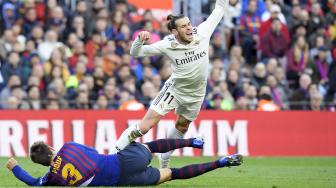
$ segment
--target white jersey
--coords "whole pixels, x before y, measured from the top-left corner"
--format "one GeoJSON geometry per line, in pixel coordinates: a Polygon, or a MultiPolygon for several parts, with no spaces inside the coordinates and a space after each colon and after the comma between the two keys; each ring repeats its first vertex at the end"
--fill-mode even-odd
{"type": "Polygon", "coordinates": [[[133,42],[130,55],[138,57],[165,54],[171,60],[172,66],[172,74],[168,81],[172,81],[174,89],[176,93],[192,95],[196,97],[202,97],[205,95],[205,91],[208,73],[209,55],[209,46],[210,38],[216,27],[223,17],[229,0],[217,0],[216,7],[208,18],[197,27],[193,28],[193,41],[187,45],[181,44],[175,39],[174,35],[167,36],[162,40],[150,45],[143,45],[139,38],[138,38],[133,42]]]}

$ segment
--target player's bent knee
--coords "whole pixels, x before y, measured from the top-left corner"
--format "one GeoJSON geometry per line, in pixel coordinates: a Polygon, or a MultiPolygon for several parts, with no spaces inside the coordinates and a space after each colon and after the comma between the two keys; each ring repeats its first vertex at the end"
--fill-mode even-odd
{"type": "Polygon", "coordinates": [[[160,179],[158,183],[156,184],[160,184],[163,183],[167,181],[170,181],[172,178],[172,172],[170,168],[162,168],[164,169],[159,169],[160,173],[160,179]]]}

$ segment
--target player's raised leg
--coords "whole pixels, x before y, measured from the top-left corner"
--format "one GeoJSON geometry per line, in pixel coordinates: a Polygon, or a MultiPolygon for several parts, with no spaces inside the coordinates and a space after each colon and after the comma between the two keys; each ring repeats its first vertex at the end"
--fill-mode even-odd
{"type": "Polygon", "coordinates": [[[191,147],[201,149],[203,148],[204,143],[203,139],[197,138],[190,138],[188,139],[161,139],[146,143],[145,143],[148,147],[149,150],[153,153],[162,153],[166,152],[180,148],[187,147],[191,147]]]}
{"type": "Polygon", "coordinates": [[[125,130],[119,138],[114,147],[112,147],[112,151],[109,153],[116,153],[121,150],[122,150],[133,141],[137,138],[140,137],[145,134],[153,127],[158,124],[158,123],[163,116],[172,110],[176,108],[178,104],[176,98],[174,97],[170,97],[171,95],[171,91],[173,83],[166,81],[165,85],[157,96],[152,102],[150,107],[145,116],[139,123],[136,127],[131,127],[125,130]]]}
{"type": "Polygon", "coordinates": [[[123,149],[137,138],[142,136],[145,134],[154,126],[159,122],[162,116],[153,110],[149,109],[144,117],[140,123],[135,127],[130,127],[125,130],[121,135],[111,150],[110,153],[116,153],[119,151],[123,150],[123,149]]]}
{"type": "Polygon", "coordinates": [[[219,168],[225,167],[238,166],[242,164],[243,162],[243,156],[239,154],[235,154],[227,157],[223,157],[215,161],[209,162],[210,163],[196,164],[190,165],[180,168],[168,168],[160,169],[160,179],[158,183],[158,184],[163,183],[167,181],[179,179],[187,179],[195,177],[219,168]]]}

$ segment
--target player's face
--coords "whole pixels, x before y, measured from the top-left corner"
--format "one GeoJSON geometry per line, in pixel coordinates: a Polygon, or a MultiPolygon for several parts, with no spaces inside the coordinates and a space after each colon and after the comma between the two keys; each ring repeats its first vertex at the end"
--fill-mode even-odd
{"type": "Polygon", "coordinates": [[[190,21],[188,17],[186,17],[176,20],[176,31],[174,33],[177,38],[179,41],[180,42],[188,44],[189,43],[193,40],[192,26],[190,21]]]}

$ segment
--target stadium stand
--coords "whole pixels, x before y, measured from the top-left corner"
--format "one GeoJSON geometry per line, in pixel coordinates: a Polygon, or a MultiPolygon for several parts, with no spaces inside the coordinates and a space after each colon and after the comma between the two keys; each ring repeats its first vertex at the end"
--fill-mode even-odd
{"type": "MultiPolygon", "coordinates": [[[[125,0],[74,0],[70,1],[64,0],[2,0],[0,6],[1,13],[0,38],[0,109],[143,109],[147,107],[171,72],[170,62],[165,57],[133,58],[128,54],[132,41],[139,31],[146,30],[152,33],[152,42],[156,42],[169,34],[165,19],[158,19],[151,10],[141,11],[125,0]]],[[[243,0],[230,11],[213,36],[209,51],[211,59],[209,69],[208,86],[203,108],[221,110],[261,110],[265,109],[286,110],[322,110],[335,111],[336,103],[336,0],[243,0]]],[[[201,0],[203,15],[210,9],[213,1],[201,0]]]]}

